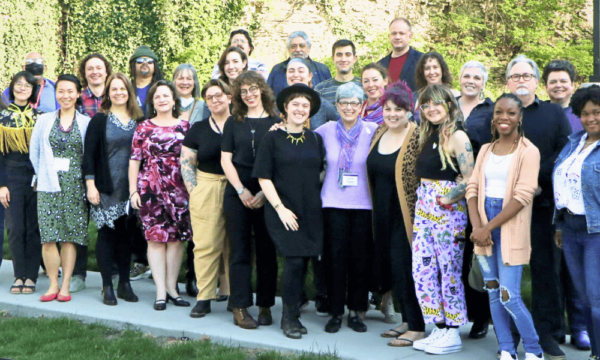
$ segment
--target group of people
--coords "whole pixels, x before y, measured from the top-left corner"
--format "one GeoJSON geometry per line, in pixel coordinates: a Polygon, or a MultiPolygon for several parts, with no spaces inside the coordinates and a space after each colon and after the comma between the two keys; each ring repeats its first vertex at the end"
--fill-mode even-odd
{"type": "Polygon", "coordinates": [[[200,319],[211,312],[211,301],[227,301],[236,326],[249,329],[272,325],[278,270],[277,254],[284,258],[281,328],[286,337],[298,339],[308,332],[299,319],[308,302],[303,287],[310,262],[314,269],[317,315],[330,317],[323,328],[329,333],[340,331],[347,306],[347,326],[357,332],[367,332],[366,316],[372,292],[382,295],[381,309],[387,322],[395,323],[394,298],[400,305],[402,324],[381,335],[392,339],[389,346],[409,347],[432,354],[446,354],[462,350],[458,327],[474,321],[469,337],[483,338],[493,320],[501,360],[517,359],[516,348],[522,338],[527,359],[566,359],[558,344],[565,342],[565,308],[573,345],[591,352],[590,359],[598,359],[600,348],[600,191],[595,182],[600,171],[600,86],[575,89],[576,71],[567,60],[553,60],[540,71],[536,62],[519,54],[506,68],[507,92],[494,101],[483,95],[489,72],[478,60],[465,63],[459,75],[460,91],[452,89],[452,76],[442,56],[435,52],[421,53],[410,46],[413,33],[408,19],[396,18],[389,25],[392,53],[362,69],[360,78],[353,75],[357,49],[350,40],[337,40],[332,47],[335,77],[325,65],[310,59],[311,40],[302,30],[290,34],[287,43],[289,58],[268,72],[264,63],[250,57],[255,46],[246,30],[234,30],[210,80],[201,87],[195,68],[189,64],[178,65],[171,81],[163,79],[157,55],[147,46],[139,46],[130,58],[130,76],[113,72],[109,61],[99,53],[91,54],[81,61],[78,75],[63,74],[54,82],[44,78],[45,65],[40,53],[30,52],[4,94],[0,116],[0,191],[15,277],[11,294],[34,294],[40,262],[51,281],[40,301],[69,301],[72,293],[85,288],[89,214],[98,228],[96,254],[102,277],[102,302],[117,306],[117,299],[138,302],[130,281],[152,276],[157,289],[154,310],[165,310],[170,300],[175,306],[191,306],[179,294],[177,282],[184,251],[188,253],[186,293],[198,299],[189,316],[200,319]],[[525,263],[531,267],[533,308],[530,314],[521,297],[521,279],[525,263]],[[541,101],[535,93],[542,79],[551,101],[541,101]],[[256,301],[252,289],[253,262],[256,268],[256,301]],[[254,305],[259,306],[256,320],[248,310],[254,305]],[[434,330],[426,336],[425,324],[435,324],[434,330]]]}

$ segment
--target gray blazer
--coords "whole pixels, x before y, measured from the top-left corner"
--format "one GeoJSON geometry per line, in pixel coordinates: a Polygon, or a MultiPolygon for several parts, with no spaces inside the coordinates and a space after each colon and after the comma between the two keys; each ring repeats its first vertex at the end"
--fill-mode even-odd
{"type": "MultiPolygon", "coordinates": [[[[59,110],[52,112],[43,114],[38,117],[31,135],[30,148],[30,159],[37,176],[37,191],[50,192],[60,192],[61,190],[59,183],[57,171],[54,170],[54,157],[52,148],[49,140],[50,132],[56,119],[59,110]]],[[[76,111],[75,119],[81,133],[82,139],[85,139],[86,130],[90,121],[89,117],[76,111]]]]}

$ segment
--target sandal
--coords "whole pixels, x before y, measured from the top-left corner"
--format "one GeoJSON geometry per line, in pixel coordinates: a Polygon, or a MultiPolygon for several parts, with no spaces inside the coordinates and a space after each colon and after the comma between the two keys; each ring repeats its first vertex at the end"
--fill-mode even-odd
{"type": "MultiPolygon", "coordinates": [[[[18,285],[14,285],[14,282],[13,284],[10,288],[10,293],[13,294],[22,294],[23,287],[24,285],[22,284],[18,285]]],[[[16,278],[14,281],[15,282],[18,280],[24,281],[21,279],[16,278]]]]}
{"type": "Polygon", "coordinates": [[[389,342],[388,345],[388,346],[397,347],[412,347],[414,342],[415,341],[410,339],[404,338],[400,338],[400,337],[396,339],[389,342]]]}
{"type": "Polygon", "coordinates": [[[25,284],[27,280],[33,281],[29,279],[28,279],[24,282],[23,287],[22,295],[23,294],[32,294],[35,292],[36,288],[36,284],[35,281],[33,285],[27,285],[25,284]],[[28,291],[25,291],[26,290],[28,291]]]}
{"type": "Polygon", "coordinates": [[[381,334],[381,337],[388,338],[396,338],[402,335],[408,331],[408,326],[404,327],[404,324],[400,326],[395,328],[391,328],[391,329],[381,334]],[[397,330],[395,329],[401,329],[401,331],[397,330]]]}

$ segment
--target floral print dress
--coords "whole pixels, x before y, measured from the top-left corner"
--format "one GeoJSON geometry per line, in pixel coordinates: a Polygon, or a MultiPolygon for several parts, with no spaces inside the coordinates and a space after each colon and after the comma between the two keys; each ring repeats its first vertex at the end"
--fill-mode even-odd
{"type": "Polygon", "coordinates": [[[190,214],[188,209],[189,195],[185,187],[180,170],[180,156],[182,143],[190,126],[189,122],[182,120],[175,126],[158,126],[148,119],[138,125],[133,138],[131,160],[143,161],[139,174],[137,187],[141,200],[139,214],[144,230],[144,234],[147,241],[162,242],[186,241],[191,239],[191,227],[190,214]]]}
{"type": "Polygon", "coordinates": [[[58,117],[50,132],[49,139],[53,152],[54,158],[64,158],[69,159],[69,171],[57,171],[61,192],[46,192],[38,191],[37,195],[38,213],[38,219],[42,243],[53,242],[70,242],[82,245],[87,245],[88,223],[89,217],[83,177],[81,167],[83,155],[83,139],[76,120],[70,130],[64,131],[60,127],[58,117]]]}

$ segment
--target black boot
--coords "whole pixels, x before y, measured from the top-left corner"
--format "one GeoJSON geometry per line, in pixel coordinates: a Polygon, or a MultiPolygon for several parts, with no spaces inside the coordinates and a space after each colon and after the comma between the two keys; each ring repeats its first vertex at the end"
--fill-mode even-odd
{"type": "Polygon", "coordinates": [[[128,282],[119,282],[117,290],[117,297],[121,299],[123,299],[128,302],[138,302],[138,298],[134,293],[131,287],[130,282],[126,281],[128,282]]]}
{"type": "Polygon", "coordinates": [[[302,335],[306,335],[307,333],[307,328],[303,326],[303,325],[300,321],[301,314],[299,308],[297,312],[297,318],[296,316],[297,323],[299,327],[300,331],[302,335]]]}
{"type": "Polygon", "coordinates": [[[283,305],[283,313],[281,323],[281,328],[285,336],[292,339],[301,339],[302,335],[298,320],[297,319],[298,314],[297,305],[287,306],[289,305],[283,305]]]}
{"type": "Polygon", "coordinates": [[[102,288],[103,303],[106,305],[113,306],[117,305],[117,300],[114,293],[113,288],[112,286],[106,286],[102,288]]]}
{"type": "Polygon", "coordinates": [[[187,279],[186,284],[186,293],[190,296],[195,298],[198,295],[199,291],[197,287],[197,283],[195,278],[193,279],[187,279]]]}
{"type": "Polygon", "coordinates": [[[211,312],[211,300],[200,300],[202,301],[197,301],[197,303],[192,310],[190,314],[190,317],[195,318],[200,318],[211,312]]]}

